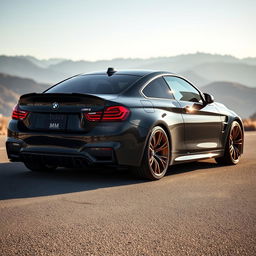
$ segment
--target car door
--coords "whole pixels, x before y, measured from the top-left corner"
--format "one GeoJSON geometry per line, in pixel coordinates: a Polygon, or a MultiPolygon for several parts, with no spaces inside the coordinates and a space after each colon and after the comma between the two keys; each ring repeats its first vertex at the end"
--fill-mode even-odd
{"type": "Polygon", "coordinates": [[[205,104],[202,93],[194,87],[194,86],[184,79],[176,76],[165,76],[164,78],[171,90],[175,98],[179,103],[182,110],[182,115],[184,120],[185,128],[184,130],[185,146],[188,152],[199,152],[219,149],[221,146],[220,141],[220,137],[221,133],[222,123],[219,112],[217,110],[214,104],[205,104]]]}
{"type": "Polygon", "coordinates": [[[161,76],[156,78],[151,81],[142,89],[142,93],[146,100],[143,100],[142,104],[146,110],[149,103],[153,106],[154,110],[151,114],[152,118],[154,115],[154,120],[162,121],[167,124],[170,132],[172,136],[171,145],[172,153],[174,154],[178,152],[184,151],[185,147],[184,140],[184,122],[182,116],[180,105],[174,98],[172,93],[170,89],[163,78],[161,76]]]}

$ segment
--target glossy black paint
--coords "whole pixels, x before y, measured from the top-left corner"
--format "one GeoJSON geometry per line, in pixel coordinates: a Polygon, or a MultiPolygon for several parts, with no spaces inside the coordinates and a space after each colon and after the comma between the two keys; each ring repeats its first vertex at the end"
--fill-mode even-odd
{"type": "MultiPolygon", "coordinates": [[[[218,157],[223,155],[229,129],[232,122],[236,120],[243,126],[240,117],[220,103],[205,101],[204,94],[200,92],[203,102],[178,101],[174,99],[147,98],[141,91],[146,85],[155,79],[164,76],[180,76],[167,72],[139,71],[117,71],[112,75],[121,74],[135,75],[140,77],[137,82],[118,95],[93,95],[71,94],[53,94],[47,93],[23,95],[18,102],[21,109],[31,112],[24,121],[16,120],[11,120],[8,129],[8,138],[6,144],[8,156],[11,161],[25,161],[27,157],[38,157],[42,160],[52,162],[62,166],[74,166],[85,163],[90,164],[106,164],[130,166],[140,166],[146,144],[151,131],[157,125],[161,126],[166,132],[169,138],[171,147],[171,165],[185,161],[175,161],[178,157],[196,154],[215,153],[218,157]],[[121,105],[130,109],[130,114],[127,120],[118,122],[89,122],[84,119],[83,110],[89,108],[93,111],[98,111],[110,106],[121,105]],[[44,126],[45,119],[44,115],[38,118],[41,113],[52,113],[65,114],[64,120],[65,126],[55,131],[49,131],[44,126]],[[59,103],[58,109],[53,110],[51,105],[55,102],[59,103]],[[39,124],[35,128],[35,122],[42,122],[39,124]],[[110,150],[101,150],[101,148],[110,150]]],[[[92,74],[108,75],[104,71],[92,74]]]]}

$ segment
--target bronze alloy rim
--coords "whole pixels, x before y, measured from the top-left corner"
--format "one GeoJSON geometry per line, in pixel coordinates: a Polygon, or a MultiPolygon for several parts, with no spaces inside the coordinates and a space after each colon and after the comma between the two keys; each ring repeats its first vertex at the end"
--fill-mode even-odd
{"type": "Polygon", "coordinates": [[[229,142],[229,149],[230,155],[234,161],[238,161],[241,154],[243,141],[243,137],[241,128],[239,125],[235,125],[232,129],[230,133],[229,142]]]}
{"type": "Polygon", "coordinates": [[[167,135],[161,130],[156,130],[151,136],[149,143],[148,157],[149,161],[149,165],[152,171],[156,176],[160,176],[167,170],[169,163],[169,144],[167,135]]]}

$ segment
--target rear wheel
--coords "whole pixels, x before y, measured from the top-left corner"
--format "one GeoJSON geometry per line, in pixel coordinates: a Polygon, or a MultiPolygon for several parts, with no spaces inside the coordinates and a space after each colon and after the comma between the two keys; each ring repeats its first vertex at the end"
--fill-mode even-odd
{"type": "Polygon", "coordinates": [[[48,165],[40,163],[41,162],[31,161],[25,161],[24,164],[29,170],[37,172],[48,172],[53,171],[58,167],[54,166],[48,165]]]}
{"type": "Polygon", "coordinates": [[[227,140],[225,149],[224,156],[219,158],[217,158],[215,159],[217,163],[229,165],[233,165],[237,164],[240,160],[242,152],[243,146],[243,134],[242,129],[239,123],[235,121],[234,121],[231,126],[227,140]]]}
{"type": "Polygon", "coordinates": [[[160,126],[155,126],[152,131],[145,149],[144,154],[141,165],[142,166],[134,168],[134,172],[142,178],[146,178],[152,180],[158,180],[162,178],[165,174],[168,168],[170,160],[170,145],[168,137],[165,131],[160,126]]]}

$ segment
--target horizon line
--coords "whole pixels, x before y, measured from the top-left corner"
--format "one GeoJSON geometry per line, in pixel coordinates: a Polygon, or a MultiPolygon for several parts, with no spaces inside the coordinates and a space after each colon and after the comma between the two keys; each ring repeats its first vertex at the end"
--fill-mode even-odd
{"type": "Polygon", "coordinates": [[[75,62],[84,61],[91,62],[106,61],[110,61],[120,59],[129,60],[133,60],[137,59],[144,60],[162,58],[169,58],[187,55],[194,55],[198,54],[213,55],[224,56],[231,57],[241,60],[251,58],[256,58],[256,56],[237,57],[237,56],[230,54],[211,53],[207,52],[196,51],[196,52],[187,53],[183,53],[174,55],[164,56],[153,56],[145,58],[139,57],[114,57],[110,59],[97,59],[93,60],[85,59],[79,59],[60,57],[56,57],[44,58],[36,57],[35,55],[25,54],[7,54],[1,53],[0,56],[13,57],[32,57],[40,61],[46,61],[54,59],[58,59],[69,60],[75,62]]]}

